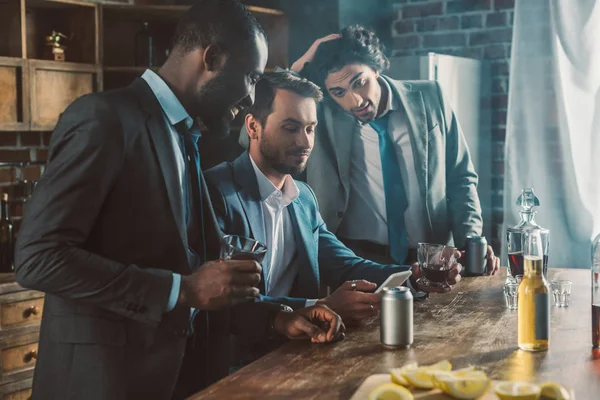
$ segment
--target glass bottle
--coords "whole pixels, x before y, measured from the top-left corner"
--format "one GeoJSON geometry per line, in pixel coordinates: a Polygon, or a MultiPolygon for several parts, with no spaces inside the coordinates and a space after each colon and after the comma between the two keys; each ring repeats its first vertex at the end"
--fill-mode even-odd
{"type": "Polygon", "coordinates": [[[135,65],[142,67],[152,67],[156,65],[155,55],[154,48],[154,40],[152,35],[150,31],[148,22],[143,22],[143,27],[135,36],[135,65]]]}
{"type": "Polygon", "coordinates": [[[600,348],[600,235],[598,235],[593,242],[592,249],[592,266],[591,271],[592,285],[591,283],[592,291],[592,343],[594,348],[600,348]]]}
{"type": "Polygon", "coordinates": [[[8,204],[8,194],[3,194],[0,201],[0,273],[9,273],[14,272],[14,265],[13,261],[14,257],[14,246],[13,225],[9,217],[8,204]]]}
{"type": "Polygon", "coordinates": [[[543,275],[547,278],[548,257],[549,249],[549,230],[541,227],[536,223],[534,219],[537,212],[533,209],[541,204],[540,203],[532,188],[525,188],[515,203],[521,207],[519,212],[520,218],[520,222],[515,226],[511,228],[507,228],[507,249],[508,261],[507,282],[516,282],[516,275],[524,275],[523,253],[522,249],[523,233],[535,229],[539,230],[541,235],[543,252],[543,275]]]}
{"type": "Polygon", "coordinates": [[[518,345],[521,350],[530,351],[544,351],[548,349],[550,338],[550,298],[551,290],[543,272],[543,248],[540,228],[523,231],[523,239],[522,246],[524,274],[518,289],[518,345]]]}

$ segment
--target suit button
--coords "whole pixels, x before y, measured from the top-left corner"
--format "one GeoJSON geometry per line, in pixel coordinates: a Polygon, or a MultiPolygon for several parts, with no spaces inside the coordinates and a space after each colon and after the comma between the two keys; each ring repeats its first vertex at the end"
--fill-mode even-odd
{"type": "Polygon", "coordinates": [[[342,211],[338,211],[336,215],[337,215],[338,218],[342,218],[344,214],[344,212],[342,211]]]}

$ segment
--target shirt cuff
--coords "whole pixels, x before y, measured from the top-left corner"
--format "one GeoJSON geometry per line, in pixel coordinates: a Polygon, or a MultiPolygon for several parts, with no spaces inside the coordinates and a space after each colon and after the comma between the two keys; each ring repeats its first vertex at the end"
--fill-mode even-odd
{"type": "Polygon", "coordinates": [[[305,307],[310,307],[316,304],[317,300],[318,299],[307,299],[305,305],[305,307]]]}
{"type": "Polygon", "coordinates": [[[173,273],[173,278],[172,285],[169,297],[166,311],[169,312],[173,310],[177,303],[178,298],[179,296],[181,281],[181,275],[179,274],[173,273]]]}

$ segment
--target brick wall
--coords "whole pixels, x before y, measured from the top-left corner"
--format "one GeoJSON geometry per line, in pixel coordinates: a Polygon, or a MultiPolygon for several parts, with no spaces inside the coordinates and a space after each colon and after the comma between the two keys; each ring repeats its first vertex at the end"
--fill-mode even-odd
{"type": "MultiPolygon", "coordinates": [[[[22,132],[0,131],[0,163],[11,162],[46,161],[47,155],[47,150],[51,134],[51,132],[22,132]]],[[[27,193],[27,187],[23,185],[23,181],[35,181],[39,179],[43,170],[43,166],[35,165],[27,166],[0,166],[0,193],[8,193],[10,208],[9,212],[11,217],[15,220],[17,227],[23,211],[23,200],[27,193]]]]}
{"type": "Polygon", "coordinates": [[[396,13],[396,18],[392,25],[393,43],[392,55],[396,56],[405,55],[419,55],[431,52],[488,60],[491,64],[492,84],[492,176],[492,200],[493,212],[492,243],[497,252],[499,248],[500,229],[503,217],[504,146],[507,109],[507,96],[509,80],[509,59],[511,51],[512,30],[514,11],[514,0],[395,0],[394,9],[396,13]]]}

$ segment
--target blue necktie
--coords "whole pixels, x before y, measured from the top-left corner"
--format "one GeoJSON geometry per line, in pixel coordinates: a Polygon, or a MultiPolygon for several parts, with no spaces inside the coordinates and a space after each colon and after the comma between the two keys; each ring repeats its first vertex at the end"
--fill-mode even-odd
{"type": "Polygon", "coordinates": [[[408,206],[408,202],[403,183],[396,150],[393,142],[388,133],[388,115],[370,122],[370,126],[378,133],[380,154],[382,166],[388,233],[388,242],[391,257],[398,263],[403,264],[406,258],[409,245],[406,232],[404,214],[408,206]]]}

